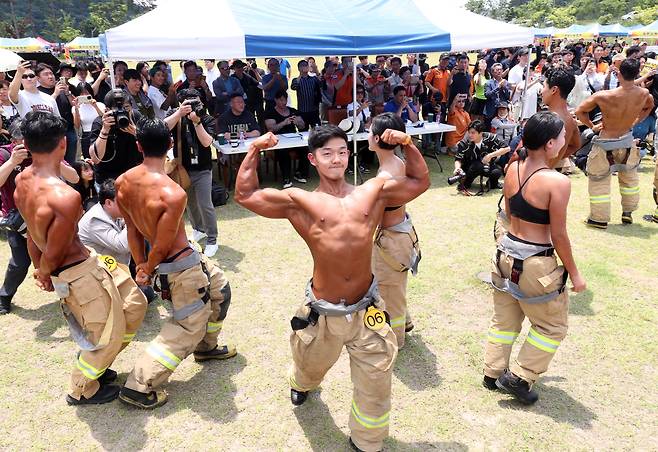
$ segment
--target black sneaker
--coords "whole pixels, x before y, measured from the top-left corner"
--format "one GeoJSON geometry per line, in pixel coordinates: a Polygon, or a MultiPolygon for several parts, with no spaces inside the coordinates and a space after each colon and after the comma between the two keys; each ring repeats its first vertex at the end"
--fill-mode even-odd
{"type": "Polygon", "coordinates": [[[632,212],[623,212],[621,218],[622,224],[631,224],[633,223],[632,212]]]}
{"type": "Polygon", "coordinates": [[[92,397],[88,399],[83,396],[81,396],[79,400],[74,398],[70,395],[66,395],[66,401],[68,405],[104,404],[108,403],[114,400],[118,397],[120,388],[115,385],[101,385],[99,389],[92,397]]]}
{"type": "Polygon", "coordinates": [[[283,181],[283,185],[282,188],[284,189],[291,188],[293,185],[291,181],[292,180],[287,179],[283,181]]]}
{"type": "Polygon", "coordinates": [[[115,381],[117,377],[117,372],[113,370],[108,368],[98,379],[98,382],[102,385],[107,385],[115,381]]]}
{"type": "Polygon", "coordinates": [[[11,301],[6,299],[7,298],[1,298],[0,301],[0,315],[5,315],[11,312],[11,301]]]}
{"type": "Polygon", "coordinates": [[[200,362],[215,359],[222,360],[229,359],[237,355],[237,351],[234,345],[225,345],[220,347],[218,346],[213,349],[209,351],[201,352],[194,352],[194,358],[196,362],[200,362]]]}
{"type": "Polygon", "coordinates": [[[415,326],[411,320],[407,320],[405,323],[405,333],[408,333],[412,331],[413,330],[415,326]]]}
{"type": "Polygon", "coordinates": [[[291,388],[291,393],[290,395],[291,401],[294,406],[301,406],[306,400],[308,396],[308,391],[298,391],[294,389],[291,388]]]}
{"type": "Polygon", "coordinates": [[[485,375],[483,378],[482,385],[487,389],[492,391],[497,390],[498,390],[498,388],[496,384],[496,378],[490,377],[485,375]]]}
{"type": "Polygon", "coordinates": [[[644,215],[643,218],[645,221],[658,223],[658,215],[654,215],[648,214],[646,215],[644,215]]]}
{"type": "Polygon", "coordinates": [[[603,229],[603,230],[607,229],[607,222],[601,222],[593,220],[592,220],[588,218],[588,219],[584,221],[584,224],[589,227],[599,229],[603,229]]]}
{"type": "Polygon", "coordinates": [[[296,173],[293,178],[295,181],[303,184],[307,183],[307,178],[304,177],[300,174],[302,173],[296,173]]]}
{"type": "Polygon", "coordinates": [[[151,391],[148,393],[144,393],[124,387],[120,389],[119,398],[122,402],[143,409],[153,409],[163,405],[167,402],[168,396],[165,390],[155,391],[151,391]]]}
{"type": "Polygon", "coordinates": [[[531,389],[529,383],[514,374],[508,369],[496,381],[496,385],[498,388],[511,394],[519,401],[524,404],[529,405],[534,404],[539,398],[537,393],[531,389]]]}

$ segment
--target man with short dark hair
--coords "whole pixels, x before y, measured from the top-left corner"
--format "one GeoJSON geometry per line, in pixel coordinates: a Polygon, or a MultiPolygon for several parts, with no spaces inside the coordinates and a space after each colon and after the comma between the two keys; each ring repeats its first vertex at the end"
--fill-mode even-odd
{"type": "Polygon", "coordinates": [[[503,174],[502,168],[495,163],[495,158],[503,154],[504,150],[510,150],[494,133],[485,132],[486,128],[484,122],[480,120],[476,120],[469,123],[467,135],[458,143],[455,157],[454,174],[463,176],[458,187],[459,192],[466,194],[477,176],[488,177],[489,189],[499,189],[498,180],[503,174]]]}
{"type": "Polygon", "coordinates": [[[265,113],[274,107],[275,103],[275,94],[281,91],[287,91],[288,87],[288,81],[285,75],[281,74],[279,61],[275,58],[270,58],[267,63],[269,73],[264,75],[261,82],[264,93],[265,107],[265,113]]]}
{"type": "Polygon", "coordinates": [[[82,212],[80,194],[59,179],[59,163],[64,158],[66,125],[64,120],[48,112],[30,112],[21,126],[25,145],[32,155],[33,163],[16,178],[16,191],[14,195],[17,206],[28,227],[28,250],[35,268],[34,275],[38,286],[45,291],[55,291],[62,302],[62,308],[74,340],[81,348],[71,378],[71,391],[65,400],[71,405],[108,403],[118,396],[119,387],[110,384],[118,375],[109,368],[118,353],[132,338],[126,336],[126,320],[122,305],[128,296],[133,304],[146,306],[146,301],[128,274],[111,257],[101,259],[82,244],[77,234],[77,222],[82,212]]]}
{"type": "MultiPolygon", "coordinates": [[[[257,119],[259,123],[264,123],[263,97],[263,93],[258,81],[253,75],[260,77],[257,70],[250,68],[245,72],[248,67],[245,63],[238,59],[233,61],[231,67],[234,72],[231,76],[239,81],[242,86],[247,109],[255,116],[258,115],[257,119]]],[[[231,94],[229,99],[229,103],[234,94],[239,94],[239,92],[231,94]]]]}
{"type": "Polygon", "coordinates": [[[503,67],[501,63],[494,63],[491,68],[492,78],[485,83],[485,93],[486,101],[484,111],[484,115],[487,122],[490,126],[492,120],[496,115],[498,106],[502,103],[506,104],[510,101],[511,93],[508,82],[502,77],[503,71],[503,67]]]}
{"type": "Polygon", "coordinates": [[[151,100],[143,90],[142,87],[143,82],[141,74],[135,69],[129,69],[124,72],[124,77],[125,81],[127,98],[132,107],[133,111],[137,111],[144,117],[151,119],[155,118],[155,112],[151,100]]]}
{"type": "Polygon", "coordinates": [[[611,174],[617,170],[622,203],[622,215],[621,219],[623,224],[633,224],[632,212],[638,209],[640,188],[637,168],[640,162],[640,155],[634,141],[631,129],[647,117],[654,106],[653,99],[647,89],[637,86],[634,82],[639,73],[639,60],[627,57],[620,66],[619,88],[596,92],[580,104],[576,111],[577,118],[586,126],[599,133],[593,140],[593,144],[587,160],[588,187],[590,203],[590,214],[585,224],[592,228],[606,229],[610,218],[610,186],[611,174]],[[602,114],[602,121],[595,126],[588,114],[598,106],[602,114]]]}
{"type": "Polygon", "coordinates": [[[298,67],[300,76],[292,80],[291,89],[297,92],[298,110],[307,128],[313,126],[320,125],[319,107],[321,100],[321,84],[317,77],[309,76],[309,63],[305,60],[299,60],[298,67]]]}
{"type": "Polygon", "coordinates": [[[642,51],[639,45],[630,45],[626,50],[626,58],[632,58],[639,59],[642,54],[642,51]]]}
{"type": "Polygon", "coordinates": [[[408,119],[412,122],[418,121],[418,116],[416,108],[413,103],[412,99],[406,98],[406,87],[399,85],[393,89],[393,98],[384,105],[384,112],[391,112],[402,118],[405,123],[408,119]]]}
{"type": "MultiPolygon", "coordinates": [[[[159,390],[183,359],[193,353],[196,361],[233,358],[237,353],[234,346],[218,346],[217,339],[228,311],[231,299],[230,285],[219,267],[190,247],[183,218],[187,200],[184,190],[165,174],[166,154],[171,145],[169,127],[163,121],[156,119],[141,121],[137,136],[139,149],[144,155],[144,162],[121,176],[116,182],[117,202],[126,222],[131,253],[137,268],[136,281],[143,285],[152,284],[154,278],[158,277],[162,298],[172,300],[173,315],[137,361],[119,396],[123,402],[144,409],[152,409],[164,404],[168,398],[166,392],[159,390]],[[152,246],[146,254],[145,239],[152,246]]],[[[186,102],[179,109],[196,122],[197,117],[186,102]]]]}
{"type": "Polygon", "coordinates": [[[193,228],[193,239],[197,242],[207,237],[204,253],[207,257],[213,257],[218,250],[217,237],[217,220],[214,206],[212,202],[212,158],[210,146],[215,135],[215,120],[207,114],[200,101],[199,91],[193,89],[186,89],[178,92],[178,101],[181,106],[166,119],[174,138],[173,148],[175,156],[179,156],[182,163],[190,178],[190,186],[187,190],[188,201],[187,205],[189,218],[193,228]]]}
{"type": "Polygon", "coordinates": [[[352,380],[354,388],[349,425],[351,431],[350,444],[358,450],[381,450],[388,432],[392,368],[398,350],[395,335],[386,321],[384,304],[377,292],[377,281],[372,277],[371,260],[374,233],[381,221],[385,207],[403,205],[426,191],[430,184],[427,165],[409,135],[397,130],[386,130],[380,138],[387,144],[401,146],[405,156],[406,176],[391,178],[381,174],[356,187],[348,184],[344,176],[350,154],[345,132],[335,126],[321,126],[310,132],[309,139],[309,159],[320,175],[320,184],[314,193],[295,188],[288,190],[260,189],[257,170],[261,151],[277,145],[277,139],[271,132],[252,142],[238,174],[235,199],[242,206],[264,217],[287,219],[308,245],[314,261],[313,277],[307,286],[305,301],[291,321],[291,342],[293,366],[289,375],[292,405],[303,405],[310,391],[318,387],[345,347],[350,355],[352,380]]]}
{"type": "Polygon", "coordinates": [[[201,68],[197,65],[195,61],[187,61],[183,63],[183,68],[185,79],[177,88],[177,92],[187,89],[195,89],[198,93],[198,97],[207,109],[208,105],[212,98],[212,94],[206,81],[201,68]]]}
{"type": "Polygon", "coordinates": [[[452,100],[459,94],[464,94],[467,96],[466,101],[467,108],[471,98],[471,75],[469,72],[469,57],[465,54],[460,54],[457,58],[457,63],[451,72],[451,77],[449,81],[449,94],[448,105],[452,105],[452,100]]]}
{"type": "Polygon", "coordinates": [[[425,78],[425,84],[431,95],[440,92],[442,95],[442,101],[441,105],[444,118],[447,113],[447,103],[449,98],[450,80],[452,75],[448,65],[450,57],[448,53],[441,53],[439,61],[439,65],[429,71],[425,78]]]}
{"type": "Polygon", "coordinates": [[[226,112],[229,107],[229,102],[232,94],[236,93],[241,95],[245,94],[243,87],[239,79],[230,76],[230,70],[228,62],[224,60],[220,60],[217,64],[220,74],[213,83],[213,91],[216,99],[214,111],[215,116],[218,117],[226,112]]]}
{"type": "Polygon", "coordinates": [[[548,70],[545,74],[545,79],[541,93],[543,103],[563,120],[565,128],[565,144],[558,154],[553,160],[549,161],[549,166],[565,172],[569,172],[572,165],[569,159],[580,147],[580,133],[577,123],[569,110],[567,99],[576,84],[575,76],[567,70],[560,67],[556,67],[548,70]]]}

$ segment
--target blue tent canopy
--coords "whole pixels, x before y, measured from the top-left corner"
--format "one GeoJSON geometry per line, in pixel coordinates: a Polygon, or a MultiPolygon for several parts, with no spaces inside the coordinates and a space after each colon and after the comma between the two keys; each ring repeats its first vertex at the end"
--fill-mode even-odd
{"type": "Polygon", "coordinates": [[[628,36],[630,32],[628,28],[618,23],[616,24],[604,25],[600,25],[598,35],[601,36],[628,36]]]}
{"type": "Polygon", "coordinates": [[[256,2],[241,0],[185,0],[184,9],[205,12],[195,17],[194,27],[181,27],[181,1],[164,2],[154,10],[123,25],[106,31],[105,38],[109,58],[138,59],[164,58],[168,59],[330,55],[345,55],[465,50],[530,44],[533,38],[531,29],[490,19],[453,6],[431,0],[317,0],[309,7],[304,7],[296,0],[260,0],[256,2]]]}

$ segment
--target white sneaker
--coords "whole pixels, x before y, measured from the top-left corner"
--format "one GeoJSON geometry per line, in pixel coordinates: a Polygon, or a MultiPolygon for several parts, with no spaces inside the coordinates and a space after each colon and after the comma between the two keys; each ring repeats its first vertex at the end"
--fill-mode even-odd
{"type": "Polygon", "coordinates": [[[207,234],[203,232],[193,229],[192,232],[193,237],[193,241],[198,242],[203,239],[206,238],[207,238],[207,234]]]}
{"type": "Polygon", "coordinates": [[[207,257],[212,257],[217,253],[218,249],[218,245],[216,244],[209,244],[205,246],[204,255],[207,257]]]}

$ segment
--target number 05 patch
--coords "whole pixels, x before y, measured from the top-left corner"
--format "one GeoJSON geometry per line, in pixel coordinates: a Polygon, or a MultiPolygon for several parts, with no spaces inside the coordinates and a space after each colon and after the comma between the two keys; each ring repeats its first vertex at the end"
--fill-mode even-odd
{"type": "Polygon", "coordinates": [[[117,262],[115,258],[109,255],[102,255],[98,257],[101,261],[111,273],[113,271],[117,268],[117,262]]]}
{"type": "Polygon", "coordinates": [[[376,331],[382,328],[386,323],[386,319],[384,313],[375,307],[371,306],[367,310],[364,317],[364,323],[366,327],[372,330],[376,331]]]}

